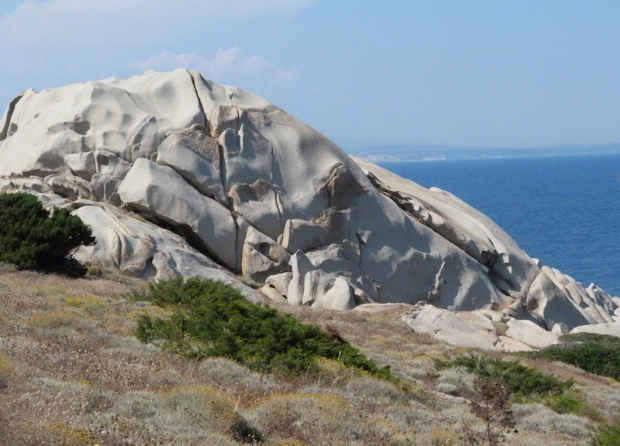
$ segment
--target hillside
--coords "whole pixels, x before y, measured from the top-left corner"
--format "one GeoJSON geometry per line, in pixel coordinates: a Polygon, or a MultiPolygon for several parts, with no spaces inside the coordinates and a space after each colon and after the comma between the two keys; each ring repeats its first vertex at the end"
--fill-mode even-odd
{"type": "MultiPolygon", "coordinates": [[[[0,271],[0,410],[2,438],[6,445],[112,445],[193,444],[224,445],[243,444],[234,440],[237,431],[231,429],[239,416],[257,430],[268,445],[460,445],[464,426],[481,430],[482,424],[469,410],[473,375],[455,368],[437,369],[434,359],[446,360],[477,351],[449,346],[413,332],[400,318],[407,306],[389,306],[376,312],[360,311],[342,312],[272,304],[280,311],[291,312],[301,320],[334,330],[381,366],[388,365],[402,382],[396,385],[343,366],[336,361],[320,361],[318,375],[289,377],[277,374],[259,374],[222,357],[194,361],[152,344],[142,344],[133,336],[139,314],[166,315],[167,311],[144,301],[133,300],[130,291],[144,289],[145,282],[110,272],[91,271],[91,276],[79,280],[31,272],[18,272],[5,265],[0,271]]],[[[512,404],[517,426],[508,433],[506,444],[519,445],[545,444],[550,445],[588,444],[599,423],[620,413],[620,382],[594,375],[565,364],[494,353],[492,357],[516,359],[547,374],[576,381],[569,394],[580,403],[574,413],[558,414],[545,405],[552,401],[544,398],[512,404]]]]}

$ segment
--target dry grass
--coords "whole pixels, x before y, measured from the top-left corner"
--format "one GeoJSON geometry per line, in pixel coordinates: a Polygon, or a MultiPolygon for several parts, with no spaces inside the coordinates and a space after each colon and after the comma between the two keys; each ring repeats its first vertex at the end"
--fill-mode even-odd
{"type": "MultiPolygon", "coordinates": [[[[432,341],[428,336],[415,334],[401,321],[399,308],[377,313],[316,311],[305,308],[277,307],[305,321],[328,328],[383,366],[388,365],[410,387],[407,391],[331,360],[319,360],[319,374],[294,379],[275,375],[261,375],[224,358],[211,358],[197,362],[137,341],[132,335],[139,314],[167,315],[165,310],[126,298],[128,292],[144,285],[141,281],[99,271],[97,278],[73,280],[53,275],[17,271],[0,265],[0,445],[155,445],[160,444],[201,445],[238,445],[231,427],[240,416],[259,431],[268,445],[404,445],[459,445],[463,423],[476,424],[465,399],[447,394],[453,385],[460,396],[470,387],[471,378],[453,370],[436,372],[433,360],[468,352],[432,341]]],[[[518,406],[519,432],[510,435],[508,444],[536,444],[557,445],[584,444],[594,427],[592,421],[572,415],[558,415],[541,405],[518,406]]],[[[573,377],[589,404],[608,414],[620,412],[620,385],[561,364],[536,361],[534,365],[564,378],[573,377]]]]}

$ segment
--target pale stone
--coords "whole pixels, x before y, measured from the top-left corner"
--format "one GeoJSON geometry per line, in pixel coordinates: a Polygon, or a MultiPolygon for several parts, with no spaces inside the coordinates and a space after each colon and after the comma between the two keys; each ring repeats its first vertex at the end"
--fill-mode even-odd
{"type": "Polygon", "coordinates": [[[298,219],[290,219],[285,223],[282,241],[282,246],[290,252],[295,252],[298,250],[306,251],[329,243],[332,237],[326,228],[317,224],[298,219]]]}
{"type": "Polygon", "coordinates": [[[318,297],[324,295],[333,283],[334,278],[331,274],[327,274],[320,270],[313,270],[306,273],[304,277],[304,292],[302,298],[302,304],[307,305],[314,304],[318,299],[318,297]]]}
{"type": "Polygon", "coordinates": [[[271,286],[277,290],[281,295],[287,296],[288,291],[288,287],[291,281],[293,276],[292,272],[286,272],[282,273],[276,274],[270,276],[265,280],[265,284],[271,286]]]}
{"type": "Polygon", "coordinates": [[[305,255],[300,250],[291,256],[290,261],[290,265],[292,269],[292,276],[288,288],[287,294],[288,303],[292,305],[301,305],[303,301],[304,291],[304,281],[306,273],[315,270],[313,266],[305,255]]]}
{"type": "Polygon", "coordinates": [[[458,317],[455,313],[448,311],[429,305],[424,305],[421,309],[410,312],[403,315],[403,320],[415,331],[419,333],[427,333],[431,335],[436,339],[457,346],[472,348],[478,348],[484,350],[494,350],[498,339],[495,335],[483,330],[478,329],[475,325],[458,317]]]}
{"type": "Polygon", "coordinates": [[[547,267],[543,268],[531,285],[527,298],[527,309],[534,315],[540,318],[548,328],[552,328],[555,323],[564,323],[570,329],[576,326],[587,324],[595,321],[591,320],[559,286],[554,279],[554,271],[547,267]]]}
{"type": "MultiPolygon", "coordinates": [[[[179,70],[169,73],[151,72],[124,80],[110,79],[36,92],[28,90],[12,100],[0,123],[0,191],[33,190],[48,207],[59,204],[73,209],[85,205],[85,199],[138,212],[156,224],[178,235],[164,244],[171,250],[175,242],[189,244],[234,273],[242,272],[259,286],[288,262],[288,252],[298,249],[305,260],[291,260],[293,271],[285,292],[279,292],[295,305],[304,300],[306,273],[316,271],[308,280],[320,293],[307,292],[306,299],[319,306],[344,308],[359,302],[406,303],[425,301],[450,310],[502,308],[503,316],[531,320],[548,328],[565,323],[567,328],[590,323],[611,323],[618,306],[607,293],[595,286],[587,287],[530,257],[494,222],[450,193],[435,188],[427,189],[364,161],[352,159],[327,138],[264,99],[236,87],[218,85],[193,72],[179,70]],[[251,228],[270,240],[265,244],[248,239],[251,228]]],[[[164,250],[157,240],[134,240],[116,267],[159,278],[191,273],[164,250]]],[[[119,249],[111,242],[96,256],[114,260],[119,249]]],[[[471,321],[461,321],[476,329],[489,332],[487,322],[473,315],[471,321]]]]}
{"type": "Polygon", "coordinates": [[[385,304],[379,303],[368,303],[357,306],[352,310],[356,312],[367,313],[379,313],[388,311],[392,311],[401,310],[403,313],[411,310],[415,307],[410,304],[386,303],[385,304]]]}
{"type": "Polygon", "coordinates": [[[218,201],[224,205],[228,205],[228,198],[224,192],[222,180],[220,176],[221,163],[218,144],[216,140],[197,130],[190,130],[185,132],[172,134],[166,138],[158,148],[157,157],[157,163],[171,167],[203,194],[218,201]]]}
{"type": "Polygon", "coordinates": [[[610,323],[604,323],[587,325],[575,327],[570,331],[571,334],[580,333],[591,333],[596,334],[613,336],[620,337],[620,322],[614,322],[610,323]]]}
{"type": "Polygon", "coordinates": [[[353,159],[376,180],[377,186],[381,188],[419,221],[431,228],[447,240],[465,251],[485,265],[491,265],[493,270],[509,287],[508,291],[519,292],[526,289],[537,273],[538,269],[536,262],[520,249],[513,239],[489,218],[448,192],[435,188],[427,189],[400,177],[385,169],[358,158],[353,159]],[[397,196],[391,192],[397,192],[397,196]]]}
{"type": "Polygon", "coordinates": [[[507,322],[508,328],[504,335],[506,336],[528,345],[536,349],[544,348],[549,346],[558,342],[558,334],[546,330],[532,322],[527,320],[520,320],[512,319],[507,322]]]}
{"type": "Polygon", "coordinates": [[[268,276],[287,270],[289,257],[288,253],[272,239],[259,231],[255,228],[250,226],[247,230],[243,246],[242,257],[242,264],[241,268],[244,276],[259,282],[264,282],[268,276]]]}
{"type": "Polygon", "coordinates": [[[265,284],[264,286],[260,288],[260,292],[272,301],[280,303],[286,303],[286,298],[276,289],[272,286],[268,284],[265,284]]]}
{"type": "Polygon", "coordinates": [[[498,341],[495,346],[496,350],[507,352],[515,352],[534,351],[535,349],[531,346],[524,343],[516,339],[511,338],[506,336],[499,336],[498,341]]]}
{"type": "Polygon", "coordinates": [[[342,277],[337,277],[333,282],[331,287],[324,293],[318,295],[313,305],[314,307],[335,310],[351,310],[355,305],[355,300],[353,291],[351,285],[342,277]]]}
{"type": "Polygon", "coordinates": [[[210,259],[191,247],[180,236],[153,224],[133,218],[120,212],[115,207],[84,206],[72,212],[90,226],[97,241],[94,246],[82,247],[74,254],[79,261],[95,263],[111,268],[116,268],[125,273],[146,279],[160,280],[173,278],[179,275],[185,277],[200,277],[222,281],[234,287],[247,298],[255,302],[263,301],[260,294],[242,283],[210,259]]]}
{"type": "Polygon", "coordinates": [[[495,327],[493,323],[489,318],[482,314],[476,311],[470,312],[455,312],[456,316],[465,321],[472,324],[479,329],[485,331],[492,333],[495,333],[495,327]]]}
{"type": "Polygon", "coordinates": [[[551,332],[559,336],[566,334],[569,331],[567,326],[563,323],[557,323],[553,325],[551,332]]]}
{"type": "Polygon", "coordinates": [[[205,246],[210,256],[221,261],[231,269],[235,268],[236,262],[234,249],[236,236],[236,230],[234,221],[229,211],[219,203],[201,194],[197,190],[184,180],[172,169],[141,158],[136,160],[132,168],[119,187],[119,195],[124,204],[136,210],[166,221],[173,225],[188,227],[205,246]]]}

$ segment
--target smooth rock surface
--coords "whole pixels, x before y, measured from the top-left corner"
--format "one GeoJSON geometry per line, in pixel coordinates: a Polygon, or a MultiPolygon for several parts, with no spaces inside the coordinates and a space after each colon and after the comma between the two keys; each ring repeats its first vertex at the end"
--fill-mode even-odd
{"type": "Polygon", "coordinates": [[[253,302],[263,301],[262,295],[239,281],[230,273],[190,246],[180,236],[148,222],[142,221],[120,212],[116,208],[108,206],[84,206],[73,212],[92,228],[97,241],[96,246],[82,247],[74,254],[78,260],[115,268],[124,273],[155,280],[164,280],[174,278],[178,275],[186,277],[198,277],[222,281],[232,286],[253,302]]]}
{"type": "Polygon", "coordinates": [[[481,310],[469,312],[454,312],[428,305],[419,304],[402,314],[402,319],[416,332],[429,334],[436,339],[456,346],[486,350],[511,352],[536,350],[557,343],[559,335],[545,330],[530,320],[523,320],[511,319],[501,322],[505,318],[501,313],[488,310],[481,310]]]}
{"type": "Polygon", "coordinates": [[[607,323],[593,324],[580,326],[573,328],[570,332],[571,334],[580,333],[589,333],[605,335],[620,337],[620,322],[615,322],[611,323],[607,323]]]}
{"type": "Polygon", "coordinates": [[[160,166],[141,157],[134,163],[132,168],[119,186],[118,192],[121,199],[126,205],[162,220],[174,226],[188,227],[194,237],[198,238],[204,245],[210,256],[221,260],[229,268],[234,269],[236,264],[234,247],[236,239],[236,227],[230,211],[214,200],[202,195],[171,168],[164,166],[160,166]]]}
{"type": "MultiPolygon", "coordinates": [[[[82,212],[101,242],[93,249],[80,251],[80,260],[99,261],[129,273],[154,280],[179,275],[226,274],[227,280],[242,283],[226,271],[241,275],[258,288],[280,273],[291,273],[272,280],[269,293],[290,303],[342,309],[361,303],[413,303],[424,301],[449,310],[503,309],[497,316],[530,320],[550,331],[555,326],[569,329],[586,324],[611,323],[619,305],[595,284],[585,288],[575,280],[531,258],[494,222],[450,193],[435,188],[427,189],[363,160],[351,158],[327,138],[264,99],[236,87],[217,85],[195,72],[180,69],[169,73],[150,72],[124,80],[108,79],[41,91],[26,90],[10,103],[0,122],[0,191],[22,190],[36,193],[47,206],[60,205],[82,212]],[[149,221],[144,223],[127,212],[134,212],[149,221]]],[[[484,334],[470,337],[471,345],[488,346],[502,340],[488,330],[488,323],[477,314],[467,318],[432,312],[417,321],[452,321],[457,325],[442,335],[449,340],[470,329],[484,334]]]]}
{"type": "Polygon", "coordinates": [[[430,305],[424,305],[421,309],[404,314],[403,319],[413,330],[419,333],[426,333],[431,335],[435,339],[457,346],[487,350],[494,350],[497,342],[497,337],[494,333],[479,329],[476,325],[466,320],[459,318],[456,313],[438,308],[430,305]]]}
{"type": "Polygon", "coordinates": [[[512,319],[507,322],[508,329],[505,333],[505,337],[516,339],[525,344],[535,349],[539,349],[547,347],[558,342],[558,334],[548,331],[531,321],[527,320],[522,320],[512,319]]]}

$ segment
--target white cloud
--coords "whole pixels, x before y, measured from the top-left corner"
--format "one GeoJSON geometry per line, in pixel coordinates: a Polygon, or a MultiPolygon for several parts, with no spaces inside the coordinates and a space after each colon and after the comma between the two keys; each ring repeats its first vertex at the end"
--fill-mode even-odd
{"type": "Polygon", "coordinates": [[[224,83],[254,81],[258,80],[276,83],[291,82],[297,79],[300,74],[295,67],[283,68],[278,66],[261,56],[245,56],[240,48],[236,46],[226,49],[219,49],[211,59],[194,53],[175,53],[166,51],[131,65],[141,70],[150,70],[167,71],[178,68],[187,68],[199,71],[208,78],[224,83]]]}
{"type": "Polygon", "coordinates": [[[0,17],[0,45],[74,45],[99,43],[134,45],[144,43],[149,43],[183,33],[186,26],[201,27],[205,29],[223,20],[232,22],[241,21],[264,15],[283,15],[295,13],[312,4],[315,0],[95,0],[24,0],[11,12],[0,17]]]}

